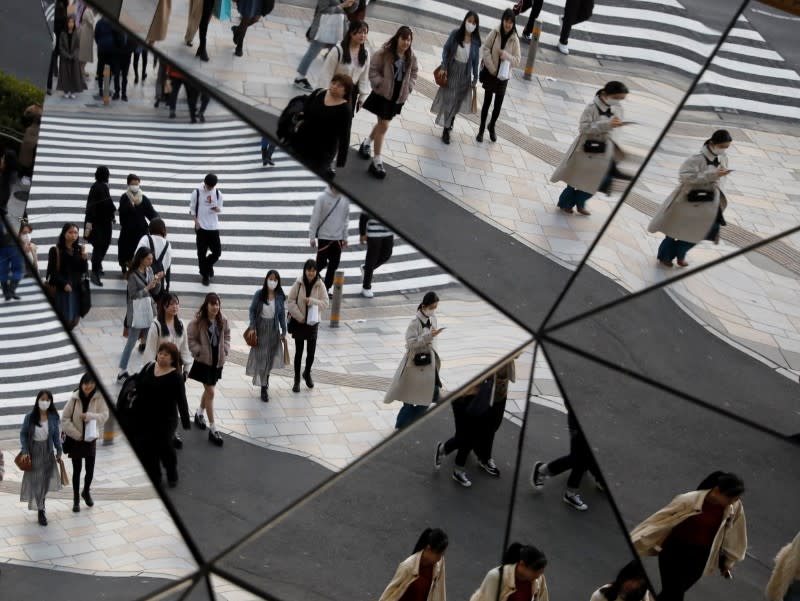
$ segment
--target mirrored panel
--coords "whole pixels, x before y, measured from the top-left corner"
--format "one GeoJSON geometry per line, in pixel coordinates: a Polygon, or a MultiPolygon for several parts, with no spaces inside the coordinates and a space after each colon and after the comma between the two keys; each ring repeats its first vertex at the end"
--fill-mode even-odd
{"type": "MultiPolygon", "coordinates": [[[[797,533],[797,519],[780,498],[798,486],[794,466],[798,460],[798,445],[631,378],[546,342],[545,348],[555,372],[602,469],[605,482],[645,564],[656,591],[690,590],[688,595],[706,599],[743,599],[762,595],[772,570],[771,557],[797,533]],[[731,568],[733,581],[721,575],[731,568]]],[[[771,381],[762,378],[760,383],[765,396],[771,381]]],[[[718,383],[718,396],[726,396],[725,384],[718,383]]]]}
{"type": "Polygon", "coordinates": [[[220,601],[259,601],[265,598],[255,594],[240,587],[226,579],[212,573],[210,577],[216,598],[220,601]]]}

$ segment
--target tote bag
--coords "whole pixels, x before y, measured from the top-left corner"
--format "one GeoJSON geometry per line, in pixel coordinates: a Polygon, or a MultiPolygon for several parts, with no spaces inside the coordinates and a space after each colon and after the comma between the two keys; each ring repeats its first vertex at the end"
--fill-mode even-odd
{"type": "Polygon", "coordinates": [[[231,0],[215,0],[213,9],[213,13],[214,17],[221,21],[226,21],[231,19],[231,0]]]}
{"type": "Polygon", "coordinates": [[[87,422],[85,426],[84,435],[84,442],[91,442],[97,439],[98,435],[97,420],[93,419],[87,422]]]}
{"type": "Polygon", "coordinates": [[[338,13],[324,13],[320,15],[319,25],[314,40],[326,44],[335,44],[339,42],[343,39],[344,31],[344,17],[338,13]]]}
{"type": "Polygon", "coordinates": [[[133,299],[132,303],[133,313],[131,321],[131,327],[140,329],[149,328],[154,316],[153,314],[152,303],[150,296],[133,299]]]}
{"type": "Polygon", "coordinates": [[[510,65],[510,61],[506,60],[502,60],[498,69],[497,76],[496,76],[498,80],[503,81],[510,79],[511,73],[510,65]]]}
{"type": "Polygon", "coordinates": [[[306,322],[307,325],[312,326],[317,324],[320,322],[320,318],[319,307],[316,305],[311,305],[308,310],[306,322]]]}

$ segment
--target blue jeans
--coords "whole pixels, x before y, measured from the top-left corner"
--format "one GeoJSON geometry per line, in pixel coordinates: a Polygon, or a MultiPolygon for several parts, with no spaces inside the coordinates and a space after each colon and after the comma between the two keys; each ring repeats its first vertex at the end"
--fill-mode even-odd
{"type": "Polygon", "coordinates": [[[302,58],[298,67],[297,72],[303,77],[305,77],[312,62],[313,62],[323,49],[325,49],[328,45],[312,39],[306,52],[302,58]]]}
{"type": "Polygon", "coordinates": [[[563,209],[571,209],[576,206],[580,209],[584,208],[587,200],[593,195],[590,193],[579,190],[568,185],[561,193],[557,206],[563,209]]]}
{"type": "Polygon", "coordinates": [[[657,257],[659,261],[671,262],[675,259],[684,260],[689,250],[695,246],[695,243],[685,241],[665,236],[665,237],[661,244],[659,245],[657,257]]]}
{"type": "Polygon", "coordinates": [[[4,284],[9,281],[16,282],[22,279],[24,265],[22,256],[17,247],[13,245],[7,246],[0,246],[0,281],[4,284]]]}
{"type": "Polygon", "coordinates": [[[427,405],[415,405],[407,403],[404,403],[397,416],[395,427],[397,429],[401,429],[409,425],[418,419],[427,411],[428,407],[427,405]]]}
{"type": "Polygon", "coordinates": [[[130,327],[128,333],[128,337],[121,356],[119,366],[120,371],[126,371],[131,354],[138,341],[138,339],[141,333],[146,331],[148,329],[142,328],[136,328],[130,327]]]}

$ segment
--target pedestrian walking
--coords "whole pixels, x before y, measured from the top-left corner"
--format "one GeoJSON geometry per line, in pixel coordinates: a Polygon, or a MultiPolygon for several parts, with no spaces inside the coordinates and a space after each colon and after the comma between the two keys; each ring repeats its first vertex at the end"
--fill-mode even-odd
{"type": "Polygon", "coordinates": [[[579,134],[550,178],[551,182],[563,181],[568,184],[559,197],[558,206],[561,211],[568,214],[573,214],[576,206],[579,214],[587,216],[591,214],[584,206],[590,197],[602,188],[608,189],[608,185],[616,170],[615,163],[624,159],[624,154],[613,138],[614,130],[625,125],[621,103],[627,97],[628,89],[623,83],[616,81],[609,81],[597,92],[593,100],[582,112],[579,122],[579,134]]]}
{"type": "Polygon", "coordinates": [[[275,163],[272,156],[276,147],[271,142],[266,136],[262,136],[261,141],[261,148],[262,166],[274,166],[275,163]]]}
{"type": "Polygon", "coordinates": [[[137,398],[132,410],[131,420],[132,444],[146,472],[154,484],[158,485],[162,482],[161,464],[165,468],[168,486],[173,487],[178,483],[177,457],[173,443],[173,433],[177,430],[179,416],[184,431],[190,429],[191,425],[186,396],[180,353],[175,345],[169,342],[162,342],[158,348],[155,362],[146,364],[138,375],[136,386],[137,398]]]}
{"type": "Polygon", "coordinates": [[[558,45],[557,47],[559,52],[565,55],[569,55],[568,43],[572,27],[590,19],[592,15],[594,6],[594,0],[566,0],[562,19],[558,45]]]}
{"type": "MultiPolygon", "coordinates": [[[[186,78],[184,73],[173,65],[169,64],[165,68],[165,76],[168,82],[165,86],[165,93],[170,111],[169,118],[174,119],[177,115],[176,111],[178,98],[182,85],[185,85],[186,91],[187,106],[189,110],[191,123],[197,123],[197,110],[198,88],[186,78]]],[[[203,112],[208,103],[207,94],[200,105],[203,112]]]]}
{"type": "Polygon", "coordinates": [[[15,240],[17,233],[12,229],[6,228],[3,218],[9,220],[9,204],[15,191],[19,186],[18,166],[16,153],[12,150],[6,150],[0,158],[0,283],[5,301],[22,299],[16,291],[18,285],[24,274],[24,264],[23,259],[15,240]]]}
{"type": "Polygon", "coordinates": [[[389,261],[393,253],[394,235],[385,225],[366,212],[362,212],[359,219],[359,242],[367,245],[365,263],[361,265],[362,279],[362,288],[361,295],[366,298],[373,298],[372,283],[374,272],[377,268],[389,261]]]}
{"type": "Polygon", "coordinates": [[[171,8],[172,0],[158,0],[153,16],[150,27],[146,36],[146,42],[149,46],[153,46],[155,42],[166,40],[171,14],[171,8]]]}
{"type": "Polygon", "coordinates": [[[48,262],[46,276],[47,283],[55,288],[54,304],[57,312],[65,323],[68,330],[74,329],[80,321],[81,287],[81,281],[88,270],[88,254],[85,248],[78,243],[78,226],[73,223],[67,223],[63,225],[56,245],[50,248],[48,255],[48,262]]]}
{"type": "Polygon", "coordinates": [[[800,533],[798,533],[791,543],[787,544],[780,550],[775,559],[775,567],[766,588],[766,597],[768,601],[800,601],[800,533]]]}
{"type": "Polygon", "coordinates": [[[592,595],[589,601],[654,601],[648,589],[648,583],[646,575],[638,560],[633,560],[622,568],[614,581],[599,588],[592,595]]]}
{"type": "Polygon", "coordinates": [[[38,523],[43,526],[47,526],[45,502],[47,494],[61,489],[60,471],[57,461],[61,459],[62,449],[59,414],[55,406],[52,393],[48,390],[41,390],[37,394],[35,403],[31,411],[25,414],[19,436],[22,455],[30,457],[32,469],[23,473],[20,491],[20,502],[27,502],[29,510],[38,510],[38,523]]]}
{"type": "Polygon", "coordinates": [[[287,327],[295,342],[293,392],[300,392],[300,382],[303,350],[306,346],[306,361],[302,376],[308,388],[314,387],[311,371],[315,355],[319,325],[322,314],[328,307],[328,296],[323,282],[319,274],[315,260],[309,258],[304,264],[302,274],[297,279],[290,290],[287,299],[287,309],[290,315],[290,321],[287,327]]]}
{"type": "Polygon", "coordinates": [[[81,92],[87,88],[83,75],[83,70],[80,63],[80,34],[76,31],[75,20],[74,16],[68,17],[65,31],[60,34],[59,41],[59,72],[57,89],[63,92],[65,98],[75,98],[77,93],[81,92]]]}
{"type": "Polygon", "coordinates": [[[112,71],[114,89],[114,93],[111,97],[112,100],[118,100],[121,98],[124,102],[128,101],[127,94],[128,76],[131,62],[134,51],[137,46],[137,41],[118,25],[114,25],[114,45],[115,67],[112,71]]]}
{"type": "MultiPolygon", "coordinates": [[[[133,348],[139,339],[145,335],[149,327],[152,316],[156,314],[153,298],[160,294],[164,272],[155,273],[152,268],[154,257],[149,248],[138,248],[134,256],[127,282],[127,301],[124,325],[128,333],[127,339],[120,358],[117,381],[121,382],[128,377],[127,367],[133,348]],[[134,310],[134,304],[139,305],[137,299],[148,299],[150,307],[150,318],[141,323],[139,312],[144,309],[134,310]]],[[[142,353],[146,347],[142,344],[139,349],[142,353]]]]}
{"type": "MultiPolygon", "coordinates": [[[[208,16],[206,27],[209,21],[213,10],[214,0],[189,0],[189,10],[187,18],[187,25],[184,37],[185,44],[190,47],[193,46],[193,41],[198,32],[203,15],[207,12],[208,16]]],[[[201,47],[203,44],[204,40],[200,39],[201,47]]],[[[197,55],[200,56],[199,49],[197,55]]]]}
{"type": "Polygon", "coordinates": [[[595,481],[595,485],[598,490],[603,490],[603,480],[589,446],[578,425],[573,413],[567,410],[567,418],[570,441],[570,453],[548,463],[537,461],[531,473],[530,482],[535,489],[540,490],[544,485],[547,478],[559,475],[567,470],[571,470],[562,499],[566,504],[580,511],[588,510],[588,506],[582,499],[579,488],[582,478],[586,471],[590,471],[595,481]]]}
{"type": "Polygon", "coordinates": [[[86,65],[94,62],[94,13],[90,7],[84,5],[81,15],[78,27],[79,39],[79,58],[81,73],[84,80],[88,79],[90,76],[86,69],[86,65]]]}
{"type": "MultiPolygon", "coordinates": [[[[494,386],[494,376],[490,375],[478,384],[471,387],[460,397],[451,402],[455,425],[455,434],[444,443],[438,442],[435,449],[434,466],[436,470],[440,469],[444,457],[457,450],[452,478],[465,488],[471,487],[472,483],[466,472],[466,461],[470,453],[477,445],[481,430],[480,416],[490,404],[494,386]]],[[[494,475],[499,476],[499,471],[494,475]]]]}
{"type": "Polygon", "coordinates": [[[62,412],[61,427],[65,437],[63,441],[64,451],[72,460],[73,512],[80,512],[80,499],[81,497],[89,508],[95,505],[90,492],[94,473],[96,454],[96,441],[109,415],[108,407],[105,399],[97,387],[94,376],[88,372],[82,376],[78,387],[72,394],[62,412]],[[80,481],[83,464],[85,464],[84,484],[81,491],[80,481]]]}
{"type": "Polygon", "coordinates": [[[52,48],[48,70],[46,85],[46,91],[47,95],[52,95],[52,85],[54,75],[57,79],[59,75],[60,49],[60,42],[61,34],[66,31],[67,25],[67,12],[68,0],[55,0],[53,8],[53,33],[52,48]]]}
{"type": "Polygon", "coordinates": [[[493,444],[495,436],[503,421],[507,399],[509,382],[515,382],[515,365],[514,361],[519,355],[499,367],[493,374],[494,382],[493,390],[488,407],[474,406],[476,410],[483,409],[478,414],[479,426],[474,451],[478,461],[479,467],[492,476],[499,477],[500,471],[493,458],[493,444]]]}
{"type": "Polygon", "coordinates": [[[320,273],[327,267],[324,282],[328,297],[332,299],[332,288],[334,281],[335,273],[339,266],[342,250],[348,246],[348,237],[350,206],[349,198],[329,184],[322,193],[316,199],[309,224],[310,246],[317,249],[316,260],[316,266],[320,273]]]}
{"type": "Polygon", "coordinates": [[[669,504],[649,517],[633,529],[630,535],[635,549],[640,556],[657,555],[662,587],[661,593],[657,597],[658,601],[682,601],[686,592],[703,576],[719,571],[724,578],[731,578],[733,565],[745,558],[747,543],[745,515],[741,498],[745,490],[743,481],[737,475],[717,470],[704,479],[696,490],[676,496],[669,504]]]}
{"type": "Polygon", "coordinates": [[[520,46],[515,27],[515,18],[511,9],[507,9],[503,12],[500,25],[490,33],[481,49],[481,56],[483,64],[479,77],[484,89],[484,98],[481,110],[481,120],[475,141],[482,142],[490,107],[494,104],[490,121],[488,123],[488,130],[491,142],[497,142],[495,127],[500,114],[512,68],[518,67],[520,59],[520,46]]]}
{"type": "Polygon", "coordinates": [[[456,115],[460,112],[469,110],[471,98],[478,80],[478,68],[481,51],[481,40],[479,30],[479,15],[470,9],[466,14],[460,26],[449,34],[442,51],[442,61],[438,68],[444,77],[445,85],[439,87],[431,107],[431,112],[437,115],[435,123],[443,128],[442,140],[446,144],[450,144],[450,136],[456,115]]]}
{"type": "Polygon", "coordinates": [[[404,403],[396,418],[395,429],[402,429],[423,415],[430,404],[438,402],[441,385],[439,374],[441,362],[435,347],[435,340],[444,328],[439,328],[435,313],[439,303],[439,296],[434,292],[429,290],[424,296],[408,326],[405,335],[406,351],[394,375],[393,380],[384,398],[384,403],[390,403],[396,400],[404,403]]]}
{"type": "Polygon", "coordinates": [[[233,41],[235,45],[234,55],[239,57],[243,56],[243,44],[247,29],[259,21],[261,17],[265,17],[272,12],[275,3],[274,0],[238,0],[237,5],[241,19],[239,25],[232,27],[233,41]]]}
{"type": "MultiPolygon", "coordinates": [[[[109,66],[111,76],[116,72],[118,63],[117,50],[117,36],[114,25],[109,19],[102,17],[95,23],[94,33],[94,37],[97,47],[97,58],[96,79],[98,86],[98,94],[101,99],[104,95],[104,76],[103,76],[105,65],[109,66]]],[[[110,94],[110,90],[105,91],[110,94]]]]}
{"type": "Polygon", "coordinates": [[[102,287],[101,277],[105,275],[102,264],[111,242],[112,236],[112,227],[115,222],[116,207],[111,196],[109,185],[110,172],[106,166],[97,166],[95,174],[95,181],[89,190],[85,212],[84,229],[84,238],[93,245],[91,264],[91,281],[94,285],[102,287]]]}
{"type": "Polygon", "coordinates": [[[246,368],[246,375],[251,376],[253,385],[260,386],[261,400],[268,403],[269,376],[272,370],[284,367],[284,356],[283,347],[286,343],[286,296],[281,286],[281,280],[278,271],[272,269],[267,272],[262,288],[256,291],[250,305],[248,330],[256,335],[256,344],[250,348],[246,368]]]}
{"type": "Polygon", "coordinates": [[[25,109],[22,122],[25,127],[22,143],[20,148],[18,164],[20,175],[30,178],[33,172],[33,167],[35,160],[41,123],[43,109],[41,105],[37,104],[32,104],[25,109]]]}
{"type": "Polygon", "coordinates": [[[172,247],[167,239],[167,230],[165,222],[160,218],[155,218],[148,224],[148,233],[143,236],[138,242],[137,249],[142,248],[149,248],[154,257],[152,267],[154,273],[164,273],[160,295],[166,294],[169,290],[171,275],[172,247]]]}
{"type": "Polygon", "coordinates": [[[726,152],[733,140],[728,130],[717,130],[704,143],[700,152],[686,159],[679,169],[679,185],[662,205],[648,226],[648,232],[663,232],[665,236],[658,249],[657,260],[663,267],[673,267],[673,260],[677,259],[677,266],[687,267],[686,255],[690,249],[703,240],[708,240],[718,244],[721,226],[726,225],[723,213],[727,206],[727,198],[724,192],[724,178],[731,173],[726,152]]]}
{"type": "Polygon", "coordinates": [[[118,260],[124,278],[126,276],[130,262],[134,255],[138,241],[148,232],[149,222],[159,217],[150,200],[142,191],[140,177],[132,173],[127,176],[127,191],[121,195],[118,206],[120,225],[120,231],[118,241],[118,260]]]}
{"type": "Polygon", "coordinates": [[[194,423],[201,430],[209,429],[208,440],[218,446],[223,446],[223,438],[216,428],[214,409],[215,387],[222,375],[223,366],[230,351],[230,329],[228,319],[222,314],[220,297],[214,293],[208,293],[201,306],[188,328],[188,344],[194,360],[188,377],[201,383],[204,389],[199,406],[194,415],[194,423]],[[204,410],[209,422],[207,422],[203,414],[204,410]]]}
{"type": "Polygon", "coordinates": [[[369,70],[369,78],[372,89],[363,107],[377,116],[377,122],[369,136],[363,140],[359,147],[359,155],[364,159],[372,159],[369,166],[369,172],[379,179],[384,179],[386,175],[381,156],[384,138],[392,119],[401,113],[403,105],[416,85],[418,69],[417,59],[411,47],[413,40],[413,32],[408,26],[401,26],[397,31],[371,59],[369,70]],[[374,155],[371,153],[374,142],[374,155]]]}
{"type": "Polygon", "coordinates": [[[194,222],[199,272],[204,286],[209,286],[210,278],[214,277],[214,265],[221,256],[221,243],[219,229],[219,214],[223,211],[224,197],[217,187],[218,179],[215,174],[210,173],[205,176],[203,184],[198,187],[192,192],[190,200],[190,213],[194,222]]]}
{"type": "Polygon", "coordinates": [[[22,251],[28,262],[28,276],[32,278],[34,273],[38,274],[38,247],[32,240],[32,234],[33,228],[27,220],[22,220],[20,227],[20,231],[19,235],[22,251]]]}
{"type": "Polygon", "coordinates": [[[146,45],[137,45],[133,52],[133,57],[134,84],[139,84],[140,78],[143,84],[146,81],[147,75],[148,49],[146,45]],[[141,78],[139,74],[139,65],[141,61],[141,78]]]}
{"type": "Polygon", "coordinates": [[[510,545],[503,555],[502,565],[489,571],[478,589],[471,597],[469,601],[514,601],[518,600],[533,601],[548,601],[548,590],[544,572],[546,566],[548,562],[544,553],[535,547],[515,542],[510,545]]]}
{"type": "Polygon", "coordinates": [[[449,542],[448,536],[443,530],[436,528],[426,528],[421,534],[413,549],[412,554],[399,564],[393,577],[378,601],[446,601],[445,566],[445,555],[449,542]]]}
{"type": "Polygon", "coordinates": [[[359,21],[364,22],[366,15],[366,10],[369,0],[356,0],[355,2],[345,9],[345,15],[350,23],[353,23],[359,21]]]}
{"type": "Polygon", "coordinates": [[[328,51],[317,79],[318,87],[327,88],[335,74],[344,74],[349,76],[354,84],[350,98],[351,114],[357,112],[361,107],[368,94],[370,55],[366,45],[369,28],[366,22],[356,20],[351,21],[342,41],[328,51]]]}
{"type": "MultiPolygon", "coordinates": [[[[294,86],[306,92],[310,92],[314,89],[306,77],[311,64],[324,48],[329,48],[340,39],[345,20],[344,16],[345,10],[357,4],[357,0],[317,0],[315,11],[312,22],[305,35],[309,45],[297,68],[297,75],[294,80],[294,86]],[[328,28],[328,20],[332,22],[338,19],[338,33],[335,32],[336,28],[331,25],[331,32],[328,28]],[[323,20],[325,14],[325,28],[320,27],[323,20]],[[328,38],[329,34],[335,37],[328,38]]],[[[327,88],[328,82],[321,80],[322,87],[327,88]]]]}

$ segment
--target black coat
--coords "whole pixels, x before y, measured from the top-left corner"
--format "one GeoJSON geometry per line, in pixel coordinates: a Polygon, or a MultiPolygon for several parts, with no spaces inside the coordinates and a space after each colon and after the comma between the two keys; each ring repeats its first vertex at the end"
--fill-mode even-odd
{"type": "Polygon", "coordinates": [[[48,255],[47,278],[61,292],[68,283],[74,289],[79,283],[83,275],[88,272],[88,261],[83,260],[81,252],[82,248],[77,242],[73,247],[73,253],[68,253],[64,248],[59,248],[57,251],[55,246],[50,248],[48,255]]]}
{"type": "Polygon", "coordinates": [[[147,197],[143,195],[142,202],[134,207],[126,191],[121,197],[119,203],[120,233],[118,243],[118,261],[121,266],[129,262],[133,257],[138,242],[148,231],[148,223],[159,216],[147,197]]]}
{"type": "MultiPolygon", "coordinates": [[[[88,195],[85,213],[85,223],[92,223],[92,231],[103,229],[110,230],[115,217],[116,207],[111,197],[109,188],[107,183],[97,181],[91,187],[88,195]]],[[[90,234],[89,242],[92,242],[90,234]]]]}

